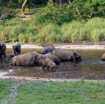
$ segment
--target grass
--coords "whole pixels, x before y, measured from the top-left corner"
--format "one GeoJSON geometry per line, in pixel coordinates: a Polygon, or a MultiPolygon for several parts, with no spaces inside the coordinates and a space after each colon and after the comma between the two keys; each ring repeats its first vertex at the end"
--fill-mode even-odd
{"type": "Polygon", "coordinates": [[[96,83],[90,82],[85,82],[79,81],[81,82],[53,82],[47,83],[49,82],[37,83],[33,83],[22,85],[18,88],[18,93],[17,104],[104,104],[105,100],[105,91],[104,86],[105,88],[105,83],[103,84],[96,83]]]}
{"type": "MultiPolygon", "coordinates": [[[[105,83],[93,82],[89,82],[82,80],[83,81],[71,82],[33,82],[21,84],[18,88],[17,91],[16,104],[104,104],[105,100],[105,83]]],[[[10,81],[8,81],[0,80],[0,102],[4,99],[6,99],[9,94],[10,88],[14,83],[10,81]]],[[[16,85],[16,82],[15,83],[16,85]]]]}
{"type": "Polygon", "coordinates": [[[9,90],[11,86],[13,83],[12,81],[8,81],[0,80],[0,101],[8,96],[9,92],[9,90]]]}

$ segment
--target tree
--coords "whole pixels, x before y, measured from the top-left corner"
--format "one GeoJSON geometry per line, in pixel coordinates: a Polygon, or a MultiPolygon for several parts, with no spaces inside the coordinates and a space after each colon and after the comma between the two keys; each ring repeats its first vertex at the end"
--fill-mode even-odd
{"type": "Polygon", "coordinates": [[[23,13],[25,5],[26,5],[27,1],[28,0],[24,0],[23,4],[22,5],[20,15],[23,13]]]}

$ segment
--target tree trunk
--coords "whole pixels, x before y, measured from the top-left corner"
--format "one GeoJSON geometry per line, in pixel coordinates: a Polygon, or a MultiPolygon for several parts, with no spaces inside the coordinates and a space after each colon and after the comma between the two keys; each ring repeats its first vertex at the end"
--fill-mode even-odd
{"type": "Polygon", "coordinates": [[[59,0],[59,4],[61,8],[62,5],[62,0],[59,0]]]}
{"type": "Polygon", "coordinates": [[[23,0],[25,1],[23,2],[21,10],[20,15],[22,14],[25,6],[27,2],[27,0],[23,0]]]}
{"type": "Polygon", "coordinates": [[[54,5],[54,1],[52,0],[52,4],[54,5]]]}
{"type": "Polygon", "coordinates": [[[68,0],[68,4],[72,3],[70,1],[70,0],[68,0]]]}
{"type": "Polygon", "coordinates": [[[9,3],[10,5],[12,1],[12,0],[10,0],[9,3]]]}

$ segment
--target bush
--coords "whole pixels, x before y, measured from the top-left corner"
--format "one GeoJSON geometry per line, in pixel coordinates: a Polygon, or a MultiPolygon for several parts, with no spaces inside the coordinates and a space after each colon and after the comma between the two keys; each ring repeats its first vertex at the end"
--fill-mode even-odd
{"type": "Polygon", "coordinates": [[[67,8],[68,12],[69,12],[71,17],[73,18],[71,19],[80,19],[78,20],[82,19],[86,19],[85,20],[89,19],[93,17],[105,17],[105,11],[104,13],[105,9],[105,0],[73,0],[73,2],[68,5],[67,8]]]}
{"type": "Polygon", "coordinates": [[[44,23],[52,23],[61,24],[65,22],[69,22],[71,19],[68,12],[64,9],[59,7],[60,6],[54,6],[50,3],[49,2],[46,8],[44,8],[44,11],[40,13],[36,16],[36,21],[39,25],[40,22],[41,24],[44,23]]]}

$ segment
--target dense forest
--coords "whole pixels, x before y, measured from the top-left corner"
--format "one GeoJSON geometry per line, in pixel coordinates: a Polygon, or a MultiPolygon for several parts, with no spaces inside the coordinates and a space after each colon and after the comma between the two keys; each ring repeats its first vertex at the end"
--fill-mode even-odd
{"type": "Polygon", "coordinates": [[[9,39],[13,41],[17,39],[18,38],[20,42],[25,43],[46,43],[50,42],[54,43],[61,42],[77,42],[81,41],[83,42],[88,41],[92,41],[96,42],[97,41],[101,41],[105,39],[105,0],[0,0],[0,41],[3,41],[9,39]]]}

